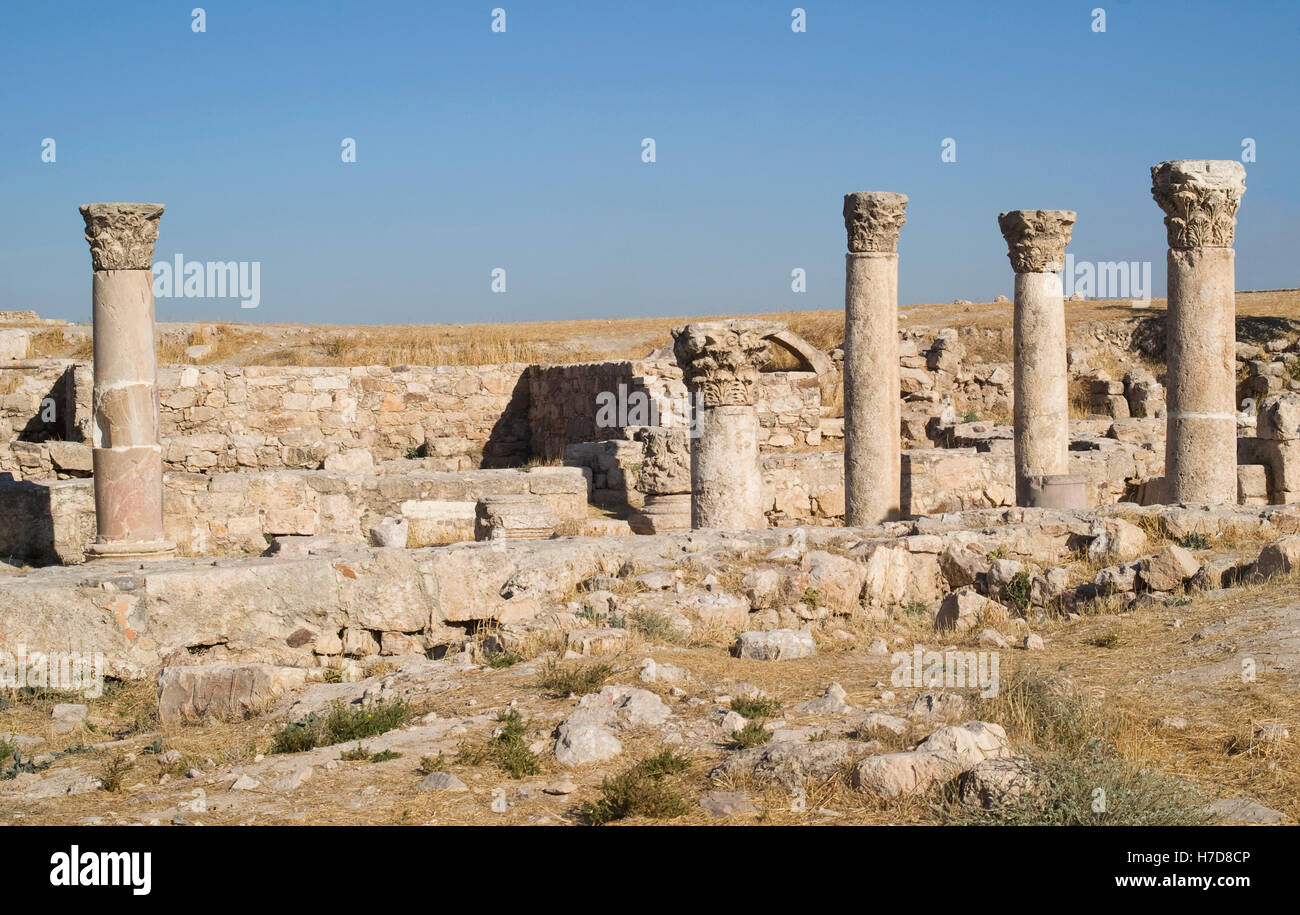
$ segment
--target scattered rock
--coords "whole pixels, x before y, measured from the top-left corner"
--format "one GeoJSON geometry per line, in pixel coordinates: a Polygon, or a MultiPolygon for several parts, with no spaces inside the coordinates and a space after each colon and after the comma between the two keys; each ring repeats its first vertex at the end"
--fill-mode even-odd
{"type": "Polygon", "coordinates": [[[1169,544],[1155,554],[1144,557],[1138,562],[1138,579],[1149,591],[1168,592],[1181,588],[1184,583],[1199,571],[1200,564],[1190,551],[1176,544],[1169,544]]]}
{"type": "Polygon", "coordinates": [[[85,704],[65,703],[54,704],[52,712],[53,723],[51,727],[51,733],[55,735],[66,734],[84,726],[86,721],[88,709],[85,704]]]}
{"type": "Polygon", "coordinates": [[[759,812],[759,808],[749,799],[745,793],[737,791],[716,791],[703,795],[698,804],[707,812],[716,817],[728,817],[755,814],[759,812]]]}
{"type": "Polygon", "coordinates": [[[959,633],[966,632],[978,625],[996,626],[1005,624],[1009,618],[1006,608],[999,603],[977,593],[973,587],[963,587],[947,595],[942,602],[936,616],[935,627],[941,630],[953,630],[959,633]]]}
{"type": "Polygon", "coordinates": [[[732,653],[739,657],[761,660],[786,660],[813,656],[817,650],[810,630],[778,629],[764,632],[753,631],[740,633],[732,653]]]}
{"type": "Polygon", "coordinates": [[[1010,645],[1005,638],[997,630],[990,628],[986,628],[980,632],[977,638],[978,644],[982,647],[1001,649],[1009,649],[1010,645]]]}
{"type": "Polygon", "coordinates": [[[273,787],[279,791],[288,791],[296,789],[303,783],[311,778],[314,773],[313,767],[308,766],[296,770],[285,776],[275,781],[273,787]]]}
{"type": "Polygon", "coordinates": [[[454,775],[444,772],[433,772],[423,778],[419,785],[419,789],[459,793],[468,792],[469,788],[463,781],[454,775]]]}
{"type": "Polygon", "coordinates": [[[1300,568],[1300,535],[1289,535],[1273,542],[1263,548],[1255,566],[1256,576],[1261,580],[1289,573],[1294,569],[1300,568]]]}
{"type": "Polygon", "coordinates": [[[1035,792],[1039,774],[1036,768],[1028,759],[1021,757],[995,757],[981,761],[959,776],[959,795],[963,803],[975,804],[984,808],[993,808],[1005,806],[1035,792]]]}
{"type": "Polygon", "coordinates": [[[690,672],[685,668],[658,662],[646,657],[642,662],[639,673],[640,681],[648,683],[681,683],[689,680],[690,672]]]}
{"type": "Polygon", "coordinates": [[[1287,821],[1287,816],[1283,813],[1260,804],[1252,799],[1244,797],[1218,799],[1207,805],[1206,810],[1218,817],[1219,825],[1277,825],[1287,821]]]}
{"type": "Polygon", "coordinates": [[[902,736],[908,730],[908,721],[882,712],[871,712],[864,717],[857,727],[858,737],[877,738],[889,736],[895,737],[902,736]]]}
{"type": "Polygon", "coordinates": [[[845,714],[853,709],[846,701],[846,691],[837,683],[832,682],[826,689],[822,696],[816,699],[803,703],[796,707],[796,711],[806,714],[835,715],[845,714]]]}
{"type": "Polygon", "coordinates": [[[847,765],[868,750],[865,745],[851,741],[829,740],[809,742],[776,742],[734,753],[711,771],[710,777],[753,777],[756,781],[775,784],[789,790],[802,786],[808,779],[823,781],[835,777],[847,765]]]}

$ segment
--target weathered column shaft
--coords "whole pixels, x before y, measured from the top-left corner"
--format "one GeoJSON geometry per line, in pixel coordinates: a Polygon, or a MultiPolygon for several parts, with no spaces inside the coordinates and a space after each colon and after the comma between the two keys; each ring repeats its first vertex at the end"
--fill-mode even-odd
{"type": "Polygon", "coordinates": [[[898,233],[905,220],[906,195],[886,192],[862,192],[845,195],[844,214],[849,249],[846,256],[844,392],[845,523],[851,526],[868,526],[899,518],[901,498],[900,379],[898,341],[898,233]]]}
{"type": "Polygon", "coordinates": [[[754,390],[760,368],[770,356],[766,337],[781,327],[747,319],[723,322],[690,324],[673,330],[675,354],[694,399],[694,428],[690,446],[692,528],[759,529],[766,528],[754,390]]]}
{"type": "Polygon", "coordinates": [[[1243,164],[1232,160],[1178,160],[1152,166],[1153,196],[1166,214],[1168,253],[1166,351],[1168,396],[1165,476],[1169,502],[1236,503],[1237,495],[1234,250],[1235,215],[1245,190],[1243,164]]]}
{"type": "Polygon", "coordinates": [[[88,555],[103,558],[161,558],[172,554],[175,546],[165,540],[163,522],[163,479],[159,425],[152,262],[153,247],[163,207],[155,204],[92,204],[81,207],[95,267],[92,290],[94,371],[92,447],[97,535],[88,555]]]}
{"type": "Polygon", "coordinates": [[[998,222],[1009,249],[1009,257],[1015,273],[1013,334],[1014,384],[1014,450],[1017,505],[1028,506],[1035,502],[1031,478],[1067,474],[1069,441],[1067,345],[1062,280],[1059,274],[1076,215],[1072,210],[1017,210],[999,214],[998,222]]]}
{"type": "Polygon", "coordinates": [[[758,442],[758,417],[752,406],[724,406],[700,407],[697,413],[697,437],[693,442],[691,466],[692,474],[692,528],[759,529],[768,527],[762,500],[762,481],[758,442]]]}

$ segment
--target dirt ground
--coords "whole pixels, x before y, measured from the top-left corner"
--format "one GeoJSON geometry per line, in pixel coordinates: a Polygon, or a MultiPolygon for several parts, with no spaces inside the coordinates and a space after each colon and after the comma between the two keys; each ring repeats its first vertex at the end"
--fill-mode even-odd
{"type": "MultiPolygon", "coordinates": [[[[545,655],[502,668],[445,669],[410,695],[418,717],[406,727],[359,742],[370,755],[389,749],[402,755],[381,762],[340,760],[358,741],[286,755],[265,755],[288,718],[285,708],[251,720],[158,731],[152,683],[120,684],[90,703],[89,729],[55,737],[50,733],[52,698],[12,696],[0,715],[0,733],[45,737],[36,754],[85,745],[92,748],[62,756],[39,776],[55,786],[105,773],[115,759],[123,767],[120,789],[35,799],[15,796],[16,780],[0,783],[0,824],[578,824],[582,805],[600,797],[602,780],[665,748],[669,731],[691,760],[689,770],[673,780],[687,807],[672,823],[936,823],[936,812],[926,800],[882,802],[849,788],[841,776],[809,787],[802,805],[781,787],[710,780],[708,772],[731,751],[711,718],[727,696],[751,683],[782,706],[770,726],[814,725],[833,738],[852,730],[852,718],[887,704],[886,689],[906,701],[914,691],[891,686],[892,659],[863,651],[872,636],[883,635],[893,651],[944,647],[926,618],[847,624],[851,640],[824,638],[815,657],[777,662],[734,659],[724,644],[674,645],[638,640],[618,655],[588,659],[615,666],[607,682],[643,687],[660,694],[672,712],[667,726],[622,733],[624,752],[610,762],[566,770],[551,754],[551,730],[577,706],[577,696],[549,696],[537,685],[545,655]],[[527,739],[538,752],[541,774],[514,780],[494,764],[457,756],[461,746],[480,747],[490,740],[500,713],[513,707],[529,722],[527,739]],[[745,789],[760,812],[718,820],[697,806],[700,795],[719,789],[745,789]],[[855,712],[831,718],[799,716],[792,707],[821,694],[830,681],[841,683],[855,712]],[[690,678],[675,696],[667,685],[640,683],[637,672],[643,657],[689,669],[690,678]],[[421,763],[428,756],[470,788],[461,793],[421,790],[421,763]],[[311,765],[311,777],[296,788],[277,787],[276,780],[311,765]],[[542,789],[567,776],[578,786],[568,796],[549,795],[542,789]],[[242,774],[260,783],[252,790],[230,790],[242,774]],[[167,764],[151,747],[179,751],[180,760],[167,764]]],[[[1293,733],[1300,724],[1300,612],[1295,578],[1175,600],[1123,614],[1097,614],[1033,626],[1046,640],[1045,651],[1001,650],[1001,681],[1026,668],[1067,678],[1099,699],[1109,719],[1120,722],[1117,744],[1125,760],[1189,783],[1209,798],[1246,796],[1300,823],[1300,761],[1293,752],[1242,750],[1257,724],[1279,722],[1293,733]],[[1156,724],[1171,717],[1187,720],[1181,731],[1156,724]],[[1243,658],[1254,664],[1253,682],[1241,676],[1243,658]]],[[[393,674],[380,668],[368,685],[393,674]]],[[[635,816],[622,823],[652,822],[635,816]]]]}

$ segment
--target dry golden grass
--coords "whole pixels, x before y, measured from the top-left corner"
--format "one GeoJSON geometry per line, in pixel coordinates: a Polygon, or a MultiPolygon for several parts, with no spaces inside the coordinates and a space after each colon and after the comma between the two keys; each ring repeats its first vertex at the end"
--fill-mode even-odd
{"type": "Polygon", "coordinates": [[[29,347],[32,357],[45,357],[81,360],[90,359],[94,353],[90,334],[76,335],[70,340],[62,329],[38,330],[31,333],[29,347]]]}
{"type": "MultiPolygon", "coordinates": [[[[844,318],[842,309],[749,314],[477,324],[366,326],[310,325],[246,325],[218,322],[196,322],[183,340],[165,330],[159,350],[161,364],[309,365],[464,365],[516,363],[566,363],[641,358],[670,342],[670,329],[686,322],[748,317],[781,322],[825,352],[843,342],[844,318]],[[186,357],[187,346],[208,344],[214,348],[196,361],[186,357]]],[[[1295,330],[1295,319],[1300,317],[1300,290],[1238,292],[1239,337],[1253,340],[1295,330]]],[[[1010,329],[1012,313],[1011,303],[977,303],[969,305],[938,304],[906,306],[899,311],[901,328],[934,329],[951,326],[1010,329]]],[[[1147,309],[1134,310],[1127,300],[1066,302],[1066,324],[1163,315],[1165,300],[1155,298],[1147,309]]],[[[35,332],[32,346],[35,355],[82,359],[90,357],[89,335],[70,343],[60,329],[35,332]]],[[[1010,357],[999,339],[979,337],[968,342],[970,357],[986,361],[1005,361],[1010,357]]],[[[770,370],[797,369],[794,357],[777,347],[770,370]]]]}

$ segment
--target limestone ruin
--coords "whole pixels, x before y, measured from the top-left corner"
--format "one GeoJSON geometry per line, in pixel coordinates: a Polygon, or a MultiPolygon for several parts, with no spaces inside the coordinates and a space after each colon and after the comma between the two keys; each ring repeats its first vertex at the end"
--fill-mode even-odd
{"type": "MultiPolygon", "coordinates": [[[[150,268],[163,206],[141,202],[81,206],[93,258],[93,359],[41,356],[33,342],[56,325],[28,312],[0,315],[0,638],[0,645],[101,655],[107,677],[156,683],[160,729],[280,714],[295,722],[337,700],[366,705],[424,695],[555,662],[638,655],[640,685],[595,687],[534,741],[549,764],[575,771],[613,759],[639,728],[657,728],[662,741],[704,747],[746,725],[734,707],[688,718],[738,683],[703,694],[664,646],[790,663],[836,645],[882,659],[922,636],[979,650],[1038,651],[1097,613],[1165,612],[1191,596],[1290,575],[1300,558],[1300,321],[1276,322],[1268,339],[1238,339],[1232,241],[1245,175],[1240,163],[1179,160],[1152,167],[1153,196],[1167,215],[1169,308],[1068,323],[1060,273],[1076,212],[1016,209],[997,216],[1015,277],[1011,302],[957,306],[941,324],[899,323],[898,242],[909,198],[893,192],[848,193],[843,344],[822,350],[782,323],[748,318],[685,323],[644,359],[577,363],[419,366],[245,365],[202,361],[158,365],[150,268]],[[1008,314],[1002,326],[974,321],[981,308],[1008,314]],[[604,394],[619,404],[614,422],[599,411],[604,394]],[[796,369],[768,365],[778,350],[796,369]]],[[[999,724],[960,720],[956,694],[924,690],[898,698],[881,667],[868,718],[849,728],[844,718],[862,698],[836,683],[794,708],[766,743],[721,758],[713,775],[770,778],[785,791],[817,773],[887,799],[915,795],[958,777],[986,807],[1030,776],[999,724]],[[916,720],[935,725],[888,754],[916,720]]],[[[452,752],[465,734],[491,733],[494,719],[475,711],[449,721],[433,714],[370,745],[414,754],[452,752]]],[[[308,769],[259,758],[193,770],[296,790],[308,769]]],[[[710,816],[733,816],[749,799],[709,795],[710,816]]],[[[469,790],[452,774],[429,771],[439,791],[469,790]]],[[[315,748],[311,767],[337,760],[338,749],[315,748]]],[[[63,713],[74,731],[85,709],[63,713]]],[[[62,340],[89,330],[59,325],[62,340]]],[[[47,784],[30,771],[24,791],[47,784]]]]}

